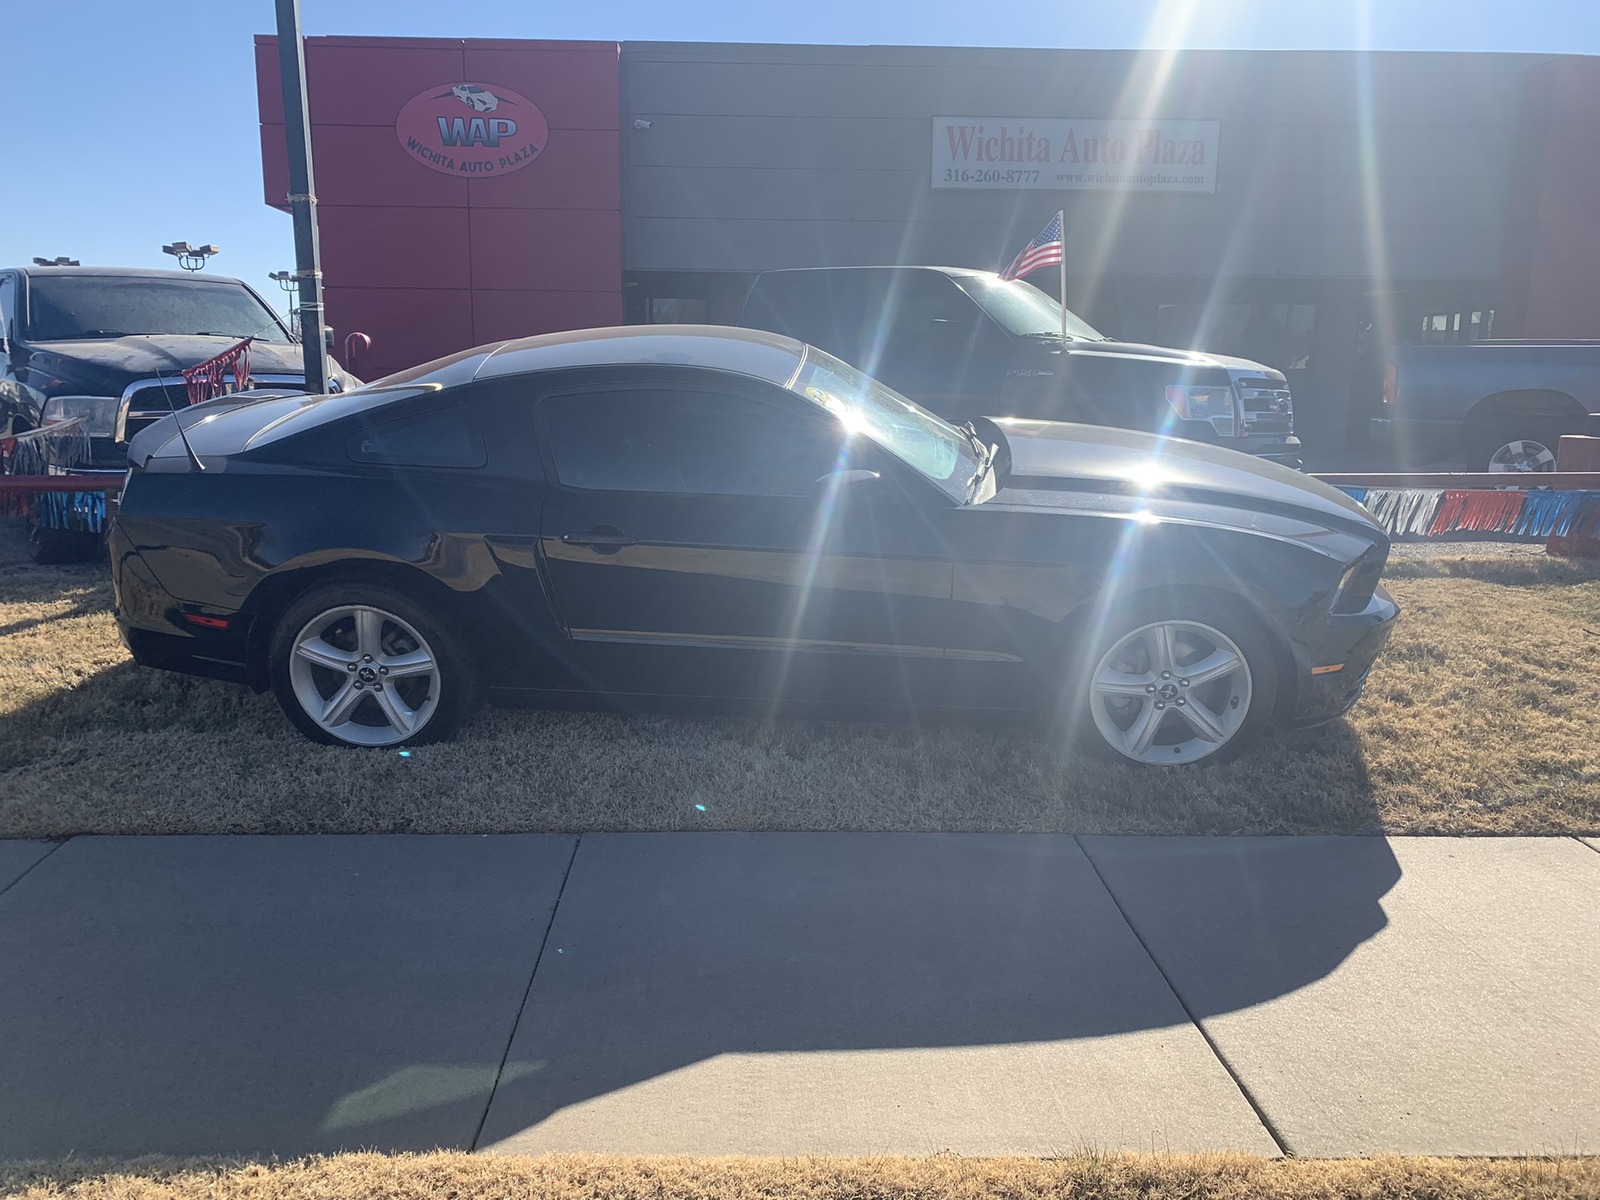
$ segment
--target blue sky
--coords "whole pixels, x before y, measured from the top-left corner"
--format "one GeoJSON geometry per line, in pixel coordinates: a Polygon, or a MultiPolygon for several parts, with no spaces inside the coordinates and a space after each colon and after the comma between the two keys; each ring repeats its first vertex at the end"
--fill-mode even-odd
{"type": "MultiPolygon", "coordinates": [[[[272,0],[12,0],[3,19],[7,56],[7,178],[0,190],[0,265],[64,253],[97,264],[171,266],[158,248],[173,239],[220,244],[212,271],[245,278],[276,303],[281,299],[265,274],[293,264],[290,221],[262,203],[251,36],[273,30],[272,0]]],[[[444,3],[415,0],[301,0],[306,34],[637,40],[744,41],[1124,48],[1144,45],[1247,48],[1443,50],[1600,54],[1600,10],[1589,0],[1262,0],[1015,0],[1003,4],[918,0],[814,0],[798,5],[744,0],[644,0],[575,4],[498,0],[444,3]]]]}

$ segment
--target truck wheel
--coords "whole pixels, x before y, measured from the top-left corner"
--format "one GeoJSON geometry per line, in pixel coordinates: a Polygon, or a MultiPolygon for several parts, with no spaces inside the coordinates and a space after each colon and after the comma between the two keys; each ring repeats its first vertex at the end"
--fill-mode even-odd
{"type": "Polygon", "coordinates": [[[1492,424],[1477,437],[1468,466],[1469,470],[1493,473],[1516,473],[1553,472],[1556,468],[1556,449],[1563,432],[1572,432],[1547,420],[1513,420],[1492,424]]]}
{"type": "Polygon", "coordinates": [[[52,529],[33,524],[29,529],[27,544],[29,559],[37,565],[53,565],[77,562],[92,561],[99,553],[100,541],[97,535],[83,531],[52,529]]]}

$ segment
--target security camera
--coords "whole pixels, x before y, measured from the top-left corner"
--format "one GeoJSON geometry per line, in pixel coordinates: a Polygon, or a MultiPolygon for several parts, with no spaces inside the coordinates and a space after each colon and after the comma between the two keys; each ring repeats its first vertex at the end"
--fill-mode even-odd
{"type": "Polygon", "coordinates": [[[632,123],[634,130],[647,130],[653,127],[653,121],[645,119],[635,119],[632,123]]]}

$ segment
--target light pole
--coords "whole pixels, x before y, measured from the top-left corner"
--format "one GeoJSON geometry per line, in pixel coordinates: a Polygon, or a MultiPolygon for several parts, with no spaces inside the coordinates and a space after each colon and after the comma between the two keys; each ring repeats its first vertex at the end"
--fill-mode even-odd
{"type": "Polygon", "coordinates": [[[185,241],[179,241],[162,246],[163,252],[177,258],[180,265],[184,270],[194,272],[203,269],[208,259],[219,252],[219,247],[215,244],[206,244],[194,247],[185,241]]]}
{"type": "Polygon", "coordinates": [[[322,302],[322,284],[304,57],[298,0],[275,0],[280,77],[288,154],[289,202],[293,219],[295,250],[295,279],[298,285],[301,335],[306,390],[312,394],[326,393],[328,369],[322,302]]]}
{"type": "MultiPolygon", "coordinates": [[[[277,283],[279,287],[286,295],[293,297],[299,286],[293,271],[282,270],[269,273],[269,279],[277,283]]],[[[290,298],[288,313],[291,332],[298,336],[300,331],[299,310],[290,298]]]]}

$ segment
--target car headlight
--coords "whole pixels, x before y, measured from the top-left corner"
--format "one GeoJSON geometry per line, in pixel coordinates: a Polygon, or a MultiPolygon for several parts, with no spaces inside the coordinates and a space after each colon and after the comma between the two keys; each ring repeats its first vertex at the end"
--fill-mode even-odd
{"type": "Polygon", "coordinates": [[[1179,385],[1168,385],[1165,390],[1166,401],[1181,420],[1208,421],[1218,435],[1230,437],[1234,435],[1235,423],[1232,390],[1225,387],[1195,387],[1179,385]]]}
{"type": "Polygon", "coordinates": [[[1385,552],[1373,550],[1364,554],[1349,565],[1342,574],[1331,607],[1333,613],[1346,615],[1361,613],[1371,600],[1379,583],[1387,556],[1385,552]]]}
{"type": "Polygon", "coordinates": [[[53,396],[46,400],[41,413],[41,424],[46,425],[81,419],[85,422],[87,433],[92,437],[111,437],[115,435],[117,418],[121,402],[118,397],[80,396],[53,396]]]}

